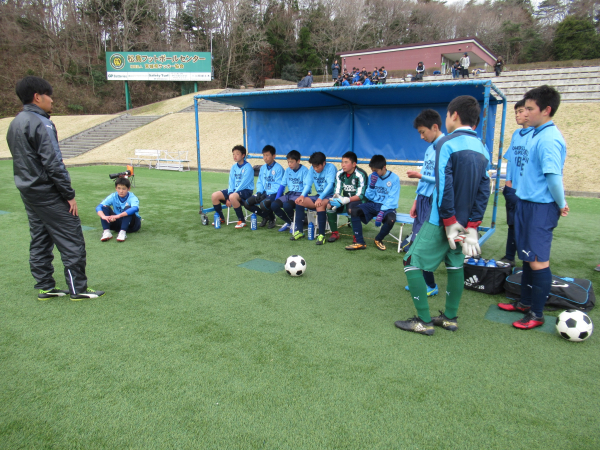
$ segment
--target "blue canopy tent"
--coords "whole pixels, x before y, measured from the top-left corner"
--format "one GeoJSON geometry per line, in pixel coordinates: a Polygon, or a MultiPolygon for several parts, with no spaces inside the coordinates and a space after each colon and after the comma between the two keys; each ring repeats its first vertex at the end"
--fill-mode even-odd
{"type": "Polygon", "coordinates": [[[198,110],[198,100],[204,99],[238,107],[242,110],[244,145],[249,151],[248,157],[262,157],[261,149],[268,144],[274,145],[281,160],[290,150],[298,150],[307,160],[309,155],[317,151],[322,151],[330,162],[340,162],[343,154],[348,151],[354,151],[359,159],[359,164],[366,164],[374,154],[383,154],[390,165],[421,165],[427,145],[413,128],[413,121],[422,109],[429,108],[436,110],[445,119],[447,106],[456,96],[471,95],[477,99],[481,106],[481,115],[477,133],[489,150],[491,162],[494,145],[495,118],[498,104],[502,103],[502,118],[498,156],[498,167],[490,165],[490,169],[496,169],[496,178],[492,222],[490,227],[479,227],[485,233],[479,241],[484,243],[495,230],[498,191],[506,112],[506,97],[489,79],[439,82],[322,88],[261,91],[195,96],[196,130],[200,208],[201,213],[211,212],[213,208],[203,209],[198,110]]]}

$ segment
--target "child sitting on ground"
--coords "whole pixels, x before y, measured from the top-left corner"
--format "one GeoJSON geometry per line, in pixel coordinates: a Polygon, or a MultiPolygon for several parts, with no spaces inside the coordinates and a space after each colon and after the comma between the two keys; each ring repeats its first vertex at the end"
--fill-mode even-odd
{"type": "Polygon", "coordinates": [[[101,220],[101,224],[103,231],[101,241],[107,241],[113,238],[111,230],[119,231],[117,241],[122,243],[127,237],[127,232],[133,233],[138,231],[141,227],[141,217],[139,214],[139,199],[130,190],[131,185],[129,179],[125,178],[117,178],[115,182],[116,191],[105,198],[96,208],[97,213],[101,220]]]}

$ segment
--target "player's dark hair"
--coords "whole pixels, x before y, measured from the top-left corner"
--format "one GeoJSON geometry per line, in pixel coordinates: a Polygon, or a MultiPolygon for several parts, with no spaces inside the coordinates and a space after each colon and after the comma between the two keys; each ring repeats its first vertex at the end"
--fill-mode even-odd
{"type": "Polygon", "coordinates": [[[131,186],[131,184],[128,178],[120,177],[115,180],[115,187],[119,185],[121,185],[125,186],[129,189],[131,186]]]}
{"type": "Polygon", "coordinates": [[[45,95],[51,96],[53,92],[52,86],[43,78],[32,76],[27,76],[18,82],[15,89],[16,94],[24,105],[27,104],[32,103],[34,98],[34,94],[45,95]]]}
{"type": "Polygon", "coordinates": [[[301,154],[296,150],[292,150],[286,155],[286,159],[291,159],[296,161],[300,161],[301,159],[301,154]]]}
{"type": "Polygon", "coordinates": [[[311,155],[309,159],[309,163],[312,165],[320,165],[325,163],[326,161],[326,156],[321,152],[316,152],[311,155]]]}
{"type": "Polygon", "coordinates": [[[276,150],[274,146],[270,145],[267,145],[263,147],[262,152],[263,153],[269,152],[271,155],[275,155],[276,154],[276,150]]]}
{"type": "Polygon", "coordinates": [[[413,125],[416,130],[419,126],[423,126],[429,129],[431,129],[434,124],[437,125],[440,131],[442,127],[442,122],[440,114],[436,111],[432,109],[426,109],[421,111],[414,121],[413,125]]]}
{"type": "Polygon", "coordinates": [[[233,147],[232,152],[236,150],[240,151],[242,154],[242,155],[246,156],[247,152],[246,148],[242,145],[237,145],[233,147]]]}
{"type": "Polygon", "coordinates": [[[535,88],[525,93],[524,100],[533,100],[539,108],[541,112],[550,105],[551,109],[549,116],[553,117],[559,106],[561,97],[559,92],[551,86],[544,85],[537,88],[535,88]]]}
{"type": "Polygon", "coordinates": [[[525,99],[522,99],[515,103],[514,108],[515,111],[520,108],[523,108],[525,105],[525,99]]]}
{"type": "Polygon", "coordinates": [[[343,160],[345,158],[351,160],[352,162],[357,163],[357,155],[353,152],[351,151],[347,151],[342,157],[343,160]]]}
{"type": "Polygon", "coordinates": [[[457,112],[463,126],[475,126],[477,125],[480,112],[480,108],[479,104],[475,98],[467,95],[463,95],[452,100],[448,106],[448,111],[451,115],[457,112]]]}
{"type": "Polygon", "coordinates": [[[379,169],[377,170],[383,169],[386,165],[386,160],[384,156],[382,155],[374,155],[371,159],[369,163],[369,167],[373,169],[379,169]]]}

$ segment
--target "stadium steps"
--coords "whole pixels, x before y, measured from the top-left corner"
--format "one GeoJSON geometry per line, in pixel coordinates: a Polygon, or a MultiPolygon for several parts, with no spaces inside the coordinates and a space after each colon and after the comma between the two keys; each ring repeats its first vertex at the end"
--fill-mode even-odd
{"type": "Polygon", "coordinates": [[[75,157],[100,146],[129,132],[156,120],[164,116],[133,116],[129,114],[123,115],[60,141],[60,145],[62,156],[66,159],[75,157]]]}

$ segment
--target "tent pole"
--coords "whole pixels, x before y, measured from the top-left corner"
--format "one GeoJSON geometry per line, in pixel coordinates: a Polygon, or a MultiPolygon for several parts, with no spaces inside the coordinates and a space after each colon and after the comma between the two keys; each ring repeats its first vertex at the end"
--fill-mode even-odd
{"type": "Polygon", "coordinates": [[[244,108],[241,108],[243,117],[243,144],[246,149],[247,147],[247,138],[246,119],[246,112],[244,108]]]}
{"type": "Polygon", "coordinates": [[[495,227],[497,211],[498,199],[501,171],[504,139],[504,135],[507,109],[507,101],[504,96],[502,105],[503,106],[500,137],[499,139],[498,162],[497,164],[496,179],[494,197],[494,206],[492,220],[492,227],[495,227]]]}
{"type": "Polygon", "coordinates": [[[197,157],[198,175],[199,199],[200,208],[199,213],[202,214],[203,212],[203,205],[202,182],[201,169],[200,148],[199,127],[198,104],[198,100],[195,96],[194,99],[195,116],[196,132],[197,157]]]}

